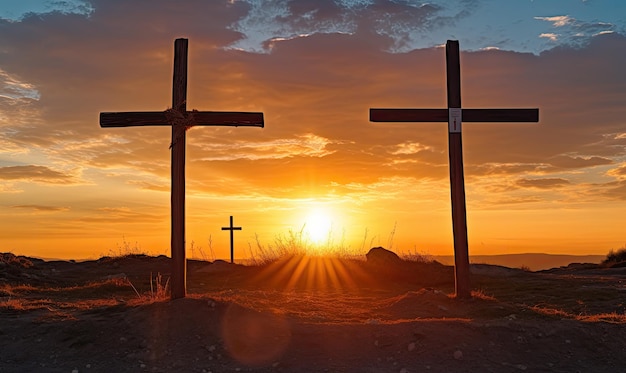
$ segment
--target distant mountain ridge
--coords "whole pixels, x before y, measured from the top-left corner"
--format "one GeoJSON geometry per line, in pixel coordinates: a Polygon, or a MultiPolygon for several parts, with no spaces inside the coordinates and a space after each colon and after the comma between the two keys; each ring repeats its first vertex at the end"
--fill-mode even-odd
{"type": "MultiPolygon", "coordinates": [[[[470,263],[483,264],[490,264],[499,265],[511,268],[517,268],[526,267],[533,271],[536,271],[566,266],[571,263],[593,263],[597,264],[603,261],[607,255],[575,255],[557,254],[535,253],[511,254],[487,255],[470,255],[470,263]]],[[[454,265],[454,256],[450,255],[439,255],[432,258],[443,264],[450,265],[454,265]]]]}

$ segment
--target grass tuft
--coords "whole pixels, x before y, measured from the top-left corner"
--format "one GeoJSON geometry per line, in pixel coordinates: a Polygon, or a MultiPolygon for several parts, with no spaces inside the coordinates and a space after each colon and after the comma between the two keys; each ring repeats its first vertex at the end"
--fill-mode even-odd
{"type": "Polygon", "coordinates": [[[304,256],[314,257],[353,258],[358,257],[345,243],[343,239],[338,243],[334,242],[330,234],[326,242],[318,244],[314,242],[305,234],[304,227],[299,231],[290,230],[285,234],[278,234],[270,245],[261,243],[259,236],[255,234],[255,241],[254,246],[249,243],[250,264],[255,265],[265,265],[273,263],[284,258],[304,256]]]}
{"type": "Polygon", "coordinates": [[[626,263],[626,245],[616,251],[611,249],[604,260],[603,259],[602,265],[606,267],[612,267],[626,263]]]}
{"type": "Polygon", "coordinates": [[[33,266],[32,261],[27,258],[23,256],[17,256],[12,253],[0,253],[0,263],[7,265],[15,266],[25,268],[29,268],[33,266]]]}

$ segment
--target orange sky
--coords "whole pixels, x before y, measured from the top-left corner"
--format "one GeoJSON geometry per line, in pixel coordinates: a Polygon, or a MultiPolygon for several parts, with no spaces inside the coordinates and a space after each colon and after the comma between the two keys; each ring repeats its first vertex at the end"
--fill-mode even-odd
{"type": "MultiPolygon", "coordinates": [[[[272,41],[264,53],[225,48],[239,36],[229,26],[239,15],[234,9],[217,7],[209,25],[188,11],[161,21],[168,26],[162,30],[156,21],[166,16],[154,13],[142,18],[131,4],[122,12],[120,4],[94,12],[91,18],[59,14],[2,24],[0,42],[0,76],[4,91],[0,96],[0,206],[0,250],[39,257],[92,258],[118,252],[125,242],[149,254],[169,254],[170,129],[149,127],[102,129],[98,124],[99,111],[162,111],[170,105],[174,38],[189,37],[188,109],[230,111],[263,111],[266,128],[192,127],[187,136],[187,256],[210,255],[209,239],[215,258],[228,257],[228,233],[221,230],[231,214],[242,231],[235,232],[236,256],[247,256],[258,240],[266,247],[290,230],[300,231],[314,211],[329,216],[333,245],[343,245],[359,253],[378,245],[406,253],[415,251],[437,255],[452,255],[452,243],[446,123],[393,124],[368,122],[369,107],[443,108],[446,104],[444,48],[420,48],[406,52],[389,52],[390,37],[363,30],[350,34],[337,33],[315,34],[272,41]]],[[[466,52],[460,44],[463,107],[540,107],[540,123],[464,123],[463,138],[470,255],[533,252],[580,254],[603,254],[626,243],[623,232],[626,197],[626,73],[626,38],[616,33],[596,36],[583,48],[556,47],[537,54],[498,50],[466,52]]]]}

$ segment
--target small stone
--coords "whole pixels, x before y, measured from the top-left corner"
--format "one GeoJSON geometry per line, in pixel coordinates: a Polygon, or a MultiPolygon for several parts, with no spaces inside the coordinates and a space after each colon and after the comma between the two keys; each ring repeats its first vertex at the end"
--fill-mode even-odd
{"type": "Polygon", "coordinates": [[[417,345],[413,342],[412,342],[408,344],[407,349],[409,352],[415,350],[416,346],[417,345]]]}
{"type": "Polygon", "coordinates": [[[459,360],[463,359],[463,355],[462,351],[458,350],[456,350],[453,355],[453,356],[455,360],[459,360]]]}
{"type": "Polygon", "coordinates": [[[78,369],[74,369],[73,368],[72,373],[79,373],[79,370],[78,369]]]}
{"type": "Polygon", "coordinates": [[[524,365],[522,364],[518,364],[514,366],[516,367],[516,368],[520,370],[524,370],[524,371],[528,368],[524,365]]]}
{"type": "Polygon", "coordinates": [[[408,373],[408,370],[406,368],[402,368],[399,372],[400,373],[408,373]]]}

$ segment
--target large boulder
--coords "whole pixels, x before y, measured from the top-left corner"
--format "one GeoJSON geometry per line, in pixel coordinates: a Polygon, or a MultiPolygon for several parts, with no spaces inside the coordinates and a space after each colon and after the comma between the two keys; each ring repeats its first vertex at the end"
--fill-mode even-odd
{"type": "Polygon", "coordinates": [[[373,247],[366,255],[367,263],[377,265],[390,265],[402,263],[403,261],[397,254],[393,252],[382,247],[373,247]]]}

